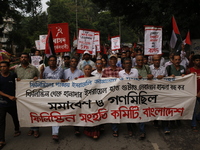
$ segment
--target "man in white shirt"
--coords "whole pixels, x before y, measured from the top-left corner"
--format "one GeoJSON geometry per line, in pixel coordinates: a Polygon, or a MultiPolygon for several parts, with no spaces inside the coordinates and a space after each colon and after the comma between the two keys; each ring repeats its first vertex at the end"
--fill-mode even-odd
{"type": "Polygon", "coordinates": [[[154,55],[152,58],[153,63],[150,67],[151,72],[155,79],[156,78],[161,79],[165,76],[166,76],[166,71],[165,67],[164,67],[160,65],[161,57],[160,55],[154,55]]]}
{"type": "Polygon", "coordinates": [[[102,77],[103,69],[103,63],[101,59],[97,59],[96,62],[96,70],[91,73],[93,75],[96,77],[101,78],[102,77]]]}
{"type": "MultiPolygon", "coordinates": [[[[121,78],[130,77],[134,78],[138,78],[138,70],[134,68],[132,68],[132,62],[131,58],[126,58],[128,57],[124,58],[123,63],[124,70],[121,70],[119,73],[119,77],[121,78]]],[[[131,123],[127,123],[128,133],[128,134],[130,137],[133,136],[133,125],[135,124],[131,123]]]]}
{"type": "Polygon", "coordinates": [[[92,61],[90,56],[91,56],[90,52],[89,51],[85,51],[83,54],[83,60],[79,62],[77,68],[83,71],[84,66],[89,64],[90,65],[92,66],[92,69],[95,69],[95,63],[92,61]]]}
{"type": "MultiPolygon", "coordinates": [[[[154,78],[161,79],[167,75],[167,73],[166,68],[160,65],[161,57],[160,55],[154,55],[152,58],[153,63],[150,67],[151,72],[154,77],[154,78]]],[[[169,134],[170,132],[168,125],[168,121],[162,121],[163,126],[164,128],[164,132],[165,134],[169,134]]],[[[157,128],[158,128],[158,120],[155,120],[154,123],[154,127],[157,128]]]]}
{"type": "Polygon", "coordinates": [[[138,70],[134,68],[132,68],[132,62],[130,58],[124,58],[123,64],[124,70],[121,70],[119,73],[119,77],[127,77],[138,78],[138,70]]]}

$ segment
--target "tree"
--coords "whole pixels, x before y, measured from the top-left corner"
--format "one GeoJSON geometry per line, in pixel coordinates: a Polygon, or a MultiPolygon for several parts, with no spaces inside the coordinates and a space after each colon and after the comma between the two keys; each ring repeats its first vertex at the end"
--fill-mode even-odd
{"type": "Polygon", "coordinates": [[[111,0],[100,0],[102,1],[91,0],[98,6],[103,10],[110,10],[113,16],[123,17],[125,23],[129,25],[130,27],[134,29],[139,33],[144,30],[143,29],[143,25],[152,25],[163,26],[164,32],[164,37],[169,39],[171,35],[171,19],[172,15],[174,15],[177,21],[179,28],[182,33],[182,35],[186,34],[187,30],[190,29],[191,31],[191,37],[194,38],[200,38],[200,35],[198,34],[200,30],[197,25],[198,24],[200,23],[200,1],[196,0],[189,1],[187,0],[165,1],[167,0],[125,0],[121,1],[111,0]]]}

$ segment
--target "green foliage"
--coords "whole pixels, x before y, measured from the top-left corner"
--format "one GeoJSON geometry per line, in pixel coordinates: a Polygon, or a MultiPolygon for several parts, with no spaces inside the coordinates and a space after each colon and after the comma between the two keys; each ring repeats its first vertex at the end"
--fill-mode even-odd
{"type": "Polygon", "coordinates": [[[176,19],[179,29],[183,36],[185,36],[188,29],[190,29],[192,38],[200,38],[199,31],[200,33],[200,27],[199,29],[198,25],[200,22],[200,1],[198,0],[190,0],[192,1],[184,0],[176,0],[172,1],[160,0],[125,0],[121,1],[111,0],[100,0],[102,1],[91,0],[98,6],[102,9],[105,10],[109,10],[113,13],[111,14],[118,17],[123,17],[125,23],[127,24],[139,34],[143,29],[143,25],[152,25],[163,26],[164,32],[164,38],[168,39],[170,38],[172,29],[171,22],[172,15],[174,15],[176,19]]]}

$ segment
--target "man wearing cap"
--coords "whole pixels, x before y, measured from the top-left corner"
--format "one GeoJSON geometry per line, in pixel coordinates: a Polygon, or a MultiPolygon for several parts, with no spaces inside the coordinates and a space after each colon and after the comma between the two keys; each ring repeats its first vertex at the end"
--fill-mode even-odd
{"type": "Polygon", "coordinates": [[[89,64],[90,66],[91,64],[93,71],[95,68],[95,63],[91,60],[90,56],[92,55],[88,52],[90,51],[85,51],[83,54],[83,60],[79,62],[78,66],[77,67],[78,69],[83,70],[84,66],[89,64]]]}
{"type": "MultiPolygon", "coordinates": [[[[112,54],[109,59],[109,64],[110,66],[104,69],[102,76],[103,77],[112,77],[119,78],[119,73],[122,69],[121,67],[117,67],[116,64],[117,62],[117,58],[116,54],[112,54]]],[[[118,129],[117,124],[112,124],[113,135],[114,137],[118,137],[118,129]]]]}

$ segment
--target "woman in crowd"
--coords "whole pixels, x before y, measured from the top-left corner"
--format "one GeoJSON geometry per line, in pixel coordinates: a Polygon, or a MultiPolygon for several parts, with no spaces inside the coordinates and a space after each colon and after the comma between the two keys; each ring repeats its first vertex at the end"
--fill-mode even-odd
{"type": "MultiPolygon", "coordinates": [[[[98,139],[100,135],[100,130],[99,126],[95,126],[93,127],[85,127],[84,130],[84,134],[88,136],[93,138],[94,139],[98,139]]],[[[84,69],[83,72],[84,70],[84,75],[79,77],[80,78],[84,78],[93,77],[92,73],[91,75],[92,70],[92,66],[90,65],[86,65],[85,67],[84,65],[84,69]]]]}

